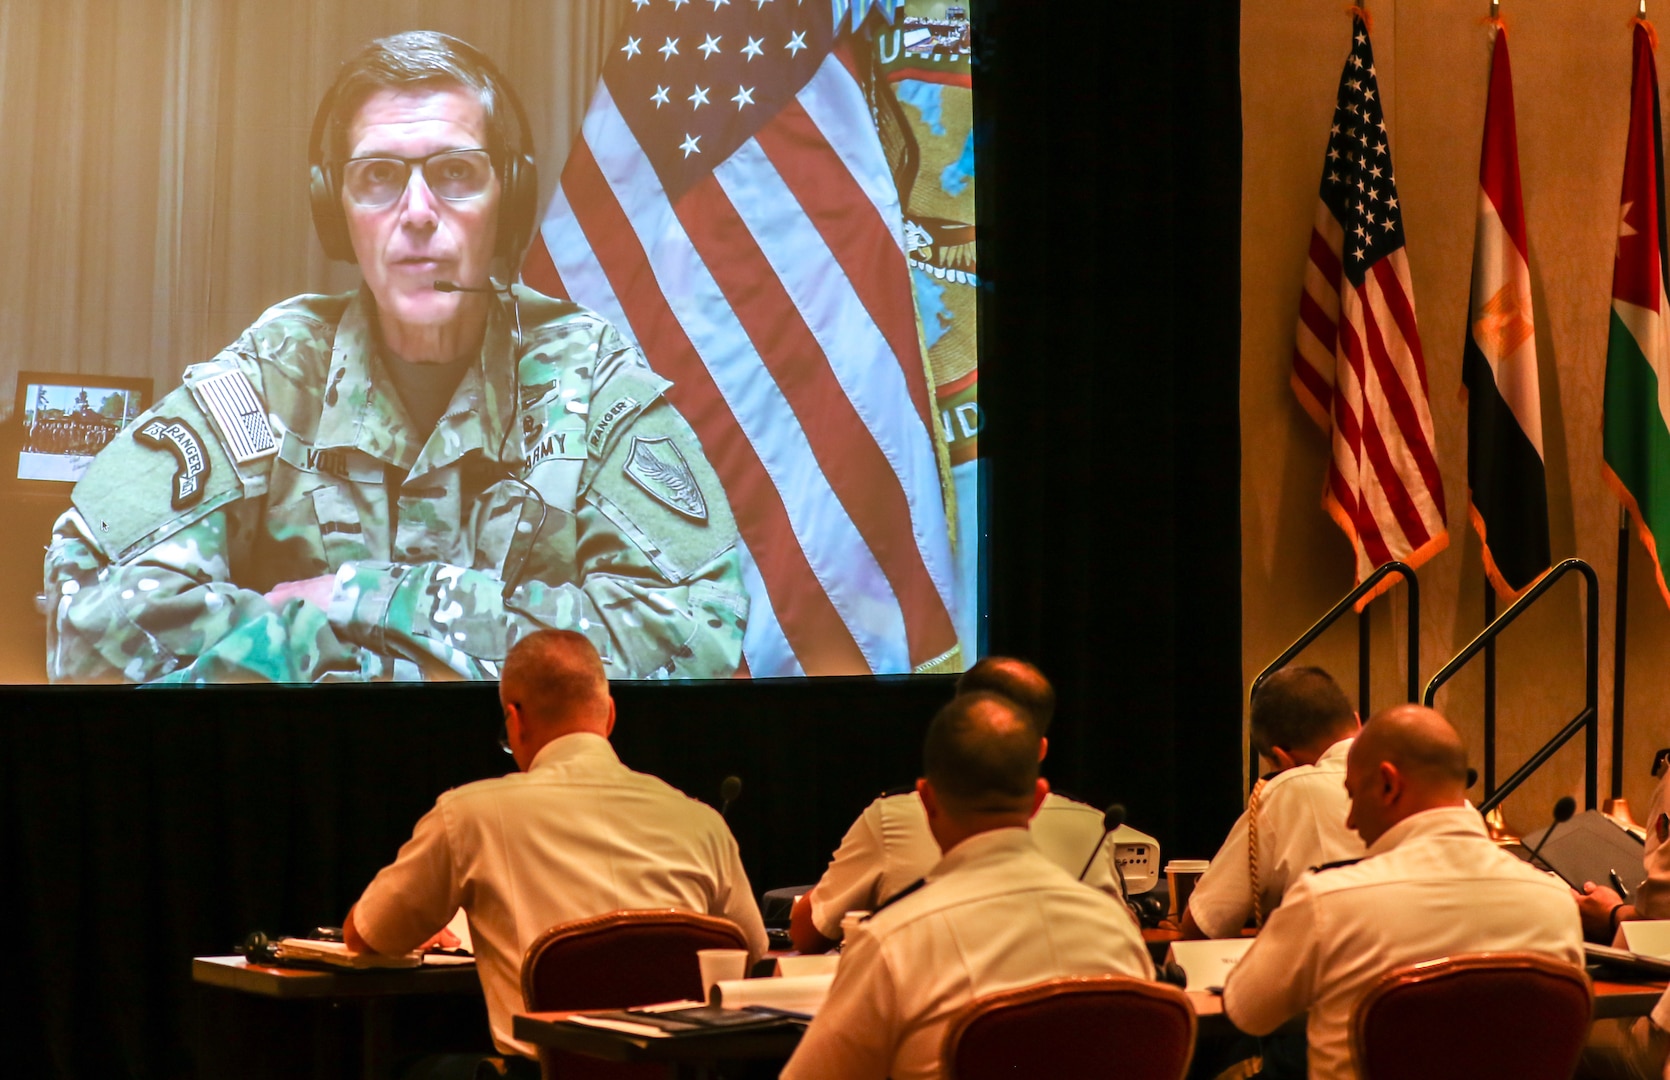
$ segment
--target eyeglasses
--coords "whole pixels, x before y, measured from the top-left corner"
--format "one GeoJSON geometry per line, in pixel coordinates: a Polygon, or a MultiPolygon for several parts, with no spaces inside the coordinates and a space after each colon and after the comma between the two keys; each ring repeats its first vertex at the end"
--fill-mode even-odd
{"type": "Polygon", "coordinates": [[[369,209],[383,209],[395,203],[406,190],[414,166],[421,172],[429,189],[441,199],[453,202],[466,201],[484,196],[492,180],[493,168],[490,153],[481,147],[440,152],[420,158],[373,156],[352,158],[343,163],[343,189],[356,205],[369,209]]]}

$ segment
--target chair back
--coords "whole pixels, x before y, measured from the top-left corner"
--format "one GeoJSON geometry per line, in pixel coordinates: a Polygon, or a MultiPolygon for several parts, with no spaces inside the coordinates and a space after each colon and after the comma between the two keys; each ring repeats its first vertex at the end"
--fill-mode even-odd
{"type": "Polygon", "coordinates": [[[1588,976],[1576,966],[1528,951],[1459,955],[1396,969],[1385,975],[1358,1004],[1352,1018],[1352,1053],[1362,1080],[1396,1080],[1407,1077],[1441,1080],[1499,1076],[1525,1080],[1570,1080],[1591,1025],[1593,992],[1588,976]]]}
{"type": "MultiPolygon", "coordinates": [[[[697,950],[711,948],[747,948],[746,937],[736,925],[722,918],[672,909],[619,911],[553,926],[533,941],[524,955],[521,975],[524,1004],[529,1011],[613,1009],[703,996],[697,950]]],[[[664,1066],[617,1064],[543,1048],[539,1059],[545,1080],[659,1080],[665,1076],[664,1066]]]]}
{"type": "Polygon", "coordinates": [[[1183,1080],[1192,1059],[1197,1018],[1185,994],[1175,987],[1122,976],[1064,978],[987,995],[970,1002],[951,1020],[941,1050],[942,1071],[947,1080],[1013,1080],[1030,1077],[1073,1080],[1118,1076],[1123,1080],[1183,1080]]]}

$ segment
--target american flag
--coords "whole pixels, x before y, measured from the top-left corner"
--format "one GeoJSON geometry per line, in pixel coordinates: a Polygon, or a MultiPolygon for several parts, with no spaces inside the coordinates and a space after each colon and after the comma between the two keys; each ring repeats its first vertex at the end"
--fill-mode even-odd
{"type": "Polygon", "coordinates": [[[1367,27],[1361,17],[1353,17],[1353,47],[1343,68],[1325,159],[1300,308],[1291,382],[1300,402],[1333,440],[1323,505],[1353,543],[1357,581],[1392,558],[1417,566],[1448,544],[1442,480],[1436,462],[1426,372],[1416,322],[1403,227],[1383,109],[1367,27]]]}
{"type": "Polygon", "coordinates": [[[743,650],[748,673],[757,676],[921,671],[960,666],[951,614],[953,572],[942,465],[905,255],[899,198],[845,34],[876,6],[891,19],[889,0],[801,3],[797,0],[634,0],[523,270],[529,285],[587,306],[612,321],[674,385],[668,396],[692,426],[723,483],[739,524],[751,609],[743,650]]]}

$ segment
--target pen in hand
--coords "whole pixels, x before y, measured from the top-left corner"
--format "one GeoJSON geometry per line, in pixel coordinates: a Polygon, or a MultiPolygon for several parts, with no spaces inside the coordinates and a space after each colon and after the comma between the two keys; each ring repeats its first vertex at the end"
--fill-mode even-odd
{"type": "Polygon", "coordinates": [[[1627,902],[1629,899],[1629,893],[1615,869],[1609,869],[1609,878],[1614,889],[1619,895],[1621,899],[1627,902]]]}

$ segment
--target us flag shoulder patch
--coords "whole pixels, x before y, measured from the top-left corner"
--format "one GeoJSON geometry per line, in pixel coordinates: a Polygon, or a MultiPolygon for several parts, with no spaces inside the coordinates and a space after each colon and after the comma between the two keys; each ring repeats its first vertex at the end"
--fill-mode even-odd
{"type": "Polygon", "coordinates": [[[240,371],[230,370],[196,381],[192,385],[194,396],[213,421],[230,455],[237,464],[244,464],[277,453],[278,443],[266,414],[264,406],[247,377],[240,371]]]}

